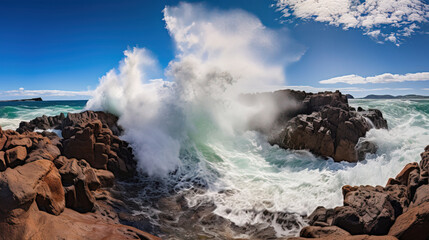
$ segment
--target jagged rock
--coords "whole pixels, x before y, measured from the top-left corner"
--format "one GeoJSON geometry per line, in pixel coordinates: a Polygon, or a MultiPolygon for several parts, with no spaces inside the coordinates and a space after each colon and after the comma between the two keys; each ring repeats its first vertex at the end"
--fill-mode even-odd
{"type": "MultiPolygon", "coordinates": [[[[301,94],[296,94],[296,101],[301,103],[297,109],[288,113],[280,114],[278,118],[285,118],[277,120],[277,125],[280,125],[283,130],[278,134],[270,133],[270,143],[279,145],[280,147],[290,149],[306,149],[320,156],[331,157],[336,161],[342,161],[355,162],[364,158],[366,153],[375,153],[377,149],[374,143],[364,142],[356,149],[356,145],[361,137],[364,137],[367,131],[373,127],[378,128],[387,128],[387,123],[379,110],[373,109],[356,112],[348,104],[346,96],[338,92],[327,92],[315,94],[308,94],[304,92],[301,94]]],[[[295,95],[291,91],[284,93],[293,99],[295,95]]],[[[274,96],[279,93],[275,92],[274,96]]]]}
{"type": "Polygon", "coordinates": [[[9,167],[15,167],[19,165],[24,163],[24,161],[27,156],[27,151],[25,147],[21,146],[16,146],[18,147],[15,147],[6,151],[5,154],[6,158],[6,162],[9,167]]]}
{"type": "Polygon", "coordinates": [[[396,237],[401,240],[406,240],[410,239],[417,240],[425,240],[429,238],[429,233],[428,229],[429,223],[429,202],[425,202],[420,205],[416,207],[411,208],[406,212],[397,218],[395,222],[391,228],[388,234],[396,237]]]}

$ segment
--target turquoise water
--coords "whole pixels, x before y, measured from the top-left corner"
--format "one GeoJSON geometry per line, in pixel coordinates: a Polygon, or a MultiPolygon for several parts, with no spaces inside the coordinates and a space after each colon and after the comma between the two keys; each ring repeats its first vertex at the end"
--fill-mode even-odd
{"type": "MultiPolygon", "coordinates": [[[[188,204],[192,206],[207,201],[214,203],[217,207],[215,213],[232,221],[238,225],[267,223],[261,214],[265,209],[272,212],[290,212],[299,214],[309,214],[318,206],[334,207],[342,204],[341,186],[346,185],[384,185],[389,177],[394,177],[407,163],[421,160],[419,155],[429,143],[429,100],[366,100],[354,99],[349,102],[353,107],[376,108],[381,110],[389,125],[389,130],[371,130],[366,134],[366,139],[376,142],[379,148],[376,154],[368,155],[365,161],[357,163],[336,163],[331,160],[324,160],[306,151],[289,151],[268,144],[265,137],[253,131],[247,131],[228,133],[213,125],[208,116],[200,109],[185,112],[187,125],[192,123],[192,132],[173,131],[175,135],[186,134],[180,143],[178,157],[178,174],[169,175],[164,178],[166,185],[180,191],[199,181],[209,189],[204,193],[196,194],[187,198],[188,204]]],[[[48,102],[0,103],[0,125],[4,128],[15,129],[21,120],[28,120],[41,115],[54,115],[64,112],[78,112],[85,108],[86,101],[46,101],[48,102]]],[[[174,135],[158,137],[153,124],[149,125],[143,122],[139,114],[149,114],[144,111],[134,111],[131,116],[135,119],[120,119],[122,123],[132,122],[124,129],[133,133],[124,136],[131,144],[135,151],[144,151],[150,142],[141,142],[139,137],[143,136],[162,145],[162,140],[174,135]],[[154,129],[146,128],[151,125],[154,129]]],[[[149,159],[139,156],[140,168],[144,172],[143,166],[153,164],[162,164],[163,156],[155,155],[149,159]]],[[[300,229],[286,229],[272,221],[278,236],[296,234],[300,229]]],[[[173,125],[163,124],[170,127],[183,121],[170,115],[165,115],[166,119],[175,121],[173,125]]]]}
{"type": "Polygon", "coordinates": [[[86,104],[87,100],[83,100],[79,101],[52,101],[30,102],[0,102],[0,126],[4,129],[16,129],[21,121],[28,121],[40,116],[45,115],[50,116],[57,115],[61,113],[76,112],[82,111],[86,104]]]}

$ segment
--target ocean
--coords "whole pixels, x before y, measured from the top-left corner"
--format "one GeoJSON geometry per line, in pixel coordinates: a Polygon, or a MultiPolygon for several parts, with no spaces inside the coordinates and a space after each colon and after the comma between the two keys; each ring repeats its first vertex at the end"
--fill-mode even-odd
{"type": "MultiPolygon", "coordinates": [[[[334,207],[342,204],[341,186],[346,185],[385,185],[389,177],[395,177],[406,163],[418,161],[425,146],[429,144],[429,100],[374,100],[352,99],[348,101],[352,107],[375,108],[381,110],[389,125],[389,129],[372,129],[367,133],[366,138],[377,143],[378,149],[376,154],[368,155],[365,160],[357,163],[336,162],[323,159],[303,150],[298,151],[286,150],[268,144],[264,136],[254,131],[243,131],[228,133],[215,128],[205,115],[192,109],[186,111],[188,120],[184,121],[178,117],[173,119],[176,123],[162,125],[167,127],[190,122],[194,125],[186,131],[166,130],[162,135],[154,129],[133,128],[134,134],[126,133],[124,137],[137,152],[146,150],[155,156],[137,155],[141,172],[152,177],[146,178],[145,188],[141,190],[140,199],[134,199],[143,205],[144,200],[158,194],[186,191],[194,185],[203,186],[206,190],[197,194],[187,195],[188,206],[194,206],[204,202],[211,202],[216,206],[214,213],[232,221],[239,226],[262,224],[271,224],[276,231],[277,236],[293,235],[299,231],[299,227],[293,228],[286,228],[275,221],[268,222],[263,216],[263,211],[294,213],[299,222],[301,216],[311,213],[317,206],[334,207]],[[164,138],[169,145],[169,138],[176,138],[181,134],[186,134],[180,138],[179,146],[167,145],[172,148],[178,148],[177,156],[172,156],[177,152],[155,152],[153,146],[161,145],[164,138]],[[162,171],[163,163],[170,171],[171,157],[178,160],[174,162],[176,170],[172,173],[161,175],[155,171],[162,171]],[[156,188],[150,188],[150,181],[157,181],[156,188]],[[139,135],[145,135],[145,142],[137,139],[139,135]],[[148,139],[152,141],[151,149],[147,150],[148,139]],[[158,166],[147,171],[151,164],[158,166]],[[166,137],[164,133],[172,133],[166,137]]],[[[87,101],[46,101],[42,102],[0,102],[0,124],[3,129],[16,129],[21,121],[28,121],[38,116],[81,111],[85,109],[87,101]]],[[[138,125],[140,113],[136,112],[134,122],[138,125]]],[[[148,209],[142,206],[141,214],[148,213],[148,209]]],[[[120,123],[128,123],[124,116],[120,123]]]]}

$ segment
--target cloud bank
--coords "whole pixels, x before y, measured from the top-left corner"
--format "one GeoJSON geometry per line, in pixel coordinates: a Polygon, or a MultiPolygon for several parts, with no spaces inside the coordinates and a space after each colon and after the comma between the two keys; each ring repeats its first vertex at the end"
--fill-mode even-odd
{"type": "Polygon", "coordinates": [[[365,0],[361,1],[357,0],[277,0],[277,8],[282,12],[284,17],[288,18],[292,16],[306,20],[310,19],[319,22],[327,23],[336,26],[340,26],[346,30],[350,28],[358,28],[363,30],[365,34],[375,39],[380,42],[389,41],[399,45],[402,38],[407,37],[414,33],[419,27],[421,23],[428,22],[429,18],[429,5],[423,0],[365,0]]]}
{"type": "Polygon", "coordinates": [[[379,75],[368,77],[364,77],[354,74],[337,77],[325,80],[320,81],[319,83],[324,84],[334,84],[338,83],[355,84],[378,83],[389,83],[402,82],[413,81],[411,82],[420,81],[429,81],[429,72],[420,72],[418,73],[409,73],[402,75],[398,74],[386,73],[379,75]]]}

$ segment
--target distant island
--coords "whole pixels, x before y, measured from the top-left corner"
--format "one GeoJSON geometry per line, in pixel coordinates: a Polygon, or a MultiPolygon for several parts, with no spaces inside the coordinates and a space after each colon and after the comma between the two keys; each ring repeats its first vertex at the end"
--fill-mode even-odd
{"type": "Polygon", "coordinates": [[[39,97],[37,98],[24,99],[12,100],[4,100],[0,101],[1,102],[22,102],[37,101],[43,101],[43,99],[39,97]]]}
{"type": "MultiPolygon", "coordinates": [[[[400,95],[396,96],[390,95],[378,95],[370,94],[372,95],[368,95],[365,97],[359,99],[429,99],[429,96],[417,95],[413,94],[405,95],[400,95]]],[[[354,98],[352,95],[348,94],[347,95],[348,99],[352,99],[354,98]]]]}

